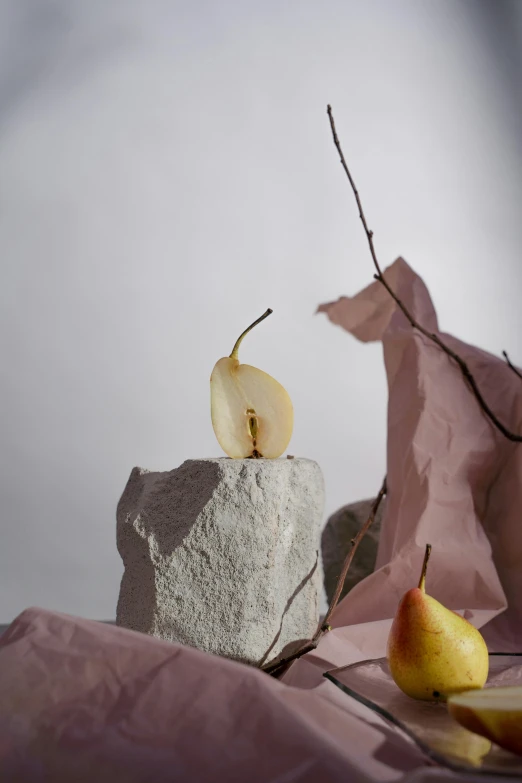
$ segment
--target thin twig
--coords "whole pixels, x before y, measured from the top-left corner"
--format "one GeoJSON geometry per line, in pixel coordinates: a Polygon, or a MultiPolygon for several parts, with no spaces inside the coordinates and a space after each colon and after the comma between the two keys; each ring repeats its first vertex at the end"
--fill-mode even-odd
{"type": "Polygon", "coordinates": [[[522,436],[511,431],[501,422],[486,402],[466,362],[442,341],[438,335],[427,330],[419,324],[390,286],[384,276],[376,255],[373,240],[373,232],[368,227],[359,194],[354,181],[346,163],[342,149],[337,134],[332,109],[328,104],[327,111],[329,119],[334,143],[340,156],[340,161],[352,188],[357,204],[360,216],[367,238],[374,265],[377,271],[373,277],[382,284],[404,314],[411,326],[437,345],[452,359],[457,363],[462,374],[472,390],[482,410],[499,431],[508,439],[515,442],[522,442],[522,436]]]}
{"type": "Polygon", "coordinates": [[[325,633],[331,630],[330,620],[339,601],[348,572],[358,547],[374,520],[381,502],[387,491],[386,480],[385,476],[380,490],[372,505],[369,516],[351,543],[351,548],[347,554],[337,582],[336,588],[325,617],[320,623],[313,638],[307,642],[292,654],[264,665],[261,669],[267,673],[275,674],[288,664],[307,653],[317,648],[319,641],[325,633]]]}
{"type": "Polygon", "coordinates": [[[340,598],[347,574],[353,560],[355,553],[360,542],[373,522],[376,514],[381,502],[387,491],[386,477],[385,476],[380,490],[372,505],[368,518],[356,536],[352,541],[352,546],[345,560],[331,603],[322,623],[322,629],[327,629],[331,617],[335,609],[340,598]]]}
{"type": "Polygon", "coordinates": [[[318,642],[311,640],[290,655],[264,665],[262,669],[265,673],[275,675],[284,667],[293,661],[316,649],[318,642]]]}
{"type": "Polygon", "coordinates": [[[518,377],[522,379],[522,373],[512,364],[506,351],[502,351],[503,355],[506,361],[506,362],[510,368],[518,377]]]}

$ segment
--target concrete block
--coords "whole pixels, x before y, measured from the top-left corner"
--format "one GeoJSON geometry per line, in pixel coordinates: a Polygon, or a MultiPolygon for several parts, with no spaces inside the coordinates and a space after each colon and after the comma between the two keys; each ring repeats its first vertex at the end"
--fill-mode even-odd
{"type": "Polygon", "coordinates": [[[117,623],[122,626],[252,664],[267,662],[282,652],[288,653],[298,641],[310,638],[318,623],[318,599],[321,581],[318,554],[324,498],[323,476],[317,463],[306,459],[245,459],[212,458],[186,461],[179,468],[166,472],[152,472],[134,467],[117,508],[117,545],[125,567],[117,609],[117,623]]]}

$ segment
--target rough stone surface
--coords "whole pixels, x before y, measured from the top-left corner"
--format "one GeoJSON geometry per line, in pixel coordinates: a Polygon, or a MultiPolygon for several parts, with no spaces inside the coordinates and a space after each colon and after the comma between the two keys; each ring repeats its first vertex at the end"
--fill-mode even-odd
{"type": "Polygon", "coordinates": [[[310,638],[317,627],[320,584],[319,541],[324,500],[324,483],[318,464],[308,459],[243,460],[214,458],[188,461],[170,472],[152,472],[134,467],[117,508],[117,545],[125,567],[117,609],[117,623],[125,627],[245,662],[263,663],[291,650],[296,642],[310,638]]]}
{"type": "MultiPolygon", "coordinates": [[[[369,499],[350,504],[343,507],[330,516],[323,531],[321,542],[324,576],[324,584],[328,601],[332,598],[345,558],[351,546],[351,541],[357,534],[369,516],[374,499],[369,499]]],[[[377,554],[378,543],[382,519],[386,502],[384,498],[379,507],[375,519],[360,544],[354,557],[344,585],[341,597],[345,596],[355,585],[374,570],[377,554]]]]}

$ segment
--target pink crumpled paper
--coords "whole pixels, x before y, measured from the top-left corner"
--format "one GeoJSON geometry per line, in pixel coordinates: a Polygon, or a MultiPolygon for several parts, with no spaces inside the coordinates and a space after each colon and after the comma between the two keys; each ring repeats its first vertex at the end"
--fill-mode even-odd
{"type": "MultiPolygon", "coordinates": [[[[341,626],[393,617],[399,600],[419,572],[426,543],[433,544],[427,582],[428,592],[450,608],[464,610],[466,617],[479,627],[494,618],[483,631],[491,644],[506,651],[522,650],[522,444],[509,441],[485,416],[455,362],[427,338],[414,329],[382,285],[377,280],[353,298],[343,298],[318,308],[336,323],[364,342],[382,340],[389,392],[387,447],[387,503],[381,532],[375,572],[351,590],[334,614],[334,625],[341,626]]],[[[438,330],[437,317],[426,286],[401,257],[383,273],[389,284],[419,323],[442,338],[467,363],[491,409],[510,430],[522,434],[522,381],[502,360],[438,330]]]]}
{"type": "MultiPolygon", "coordinates": [[[[5,783],[334,783],[399,780],[425,763],[419,751],[367,710],[347,697],[325,679],[315,690],[289,687],[254,668],[176,644],[172,644],[125,629],[38,609],[23,611],[0,640],[0,782],[5,783]]],[[[357,640],[350,647],[355,659],[365,658],[368,651],[357,648],[357,640]]]]}
{"type": "MultiPolygon", "coordinates": [[[[428,770],[423,755],[394,728],[321,677],[325,670],[385,654],[386,640],[398,600],[418,575],[426,541],[434,546],[427,582],[428,592],[482,626],[491,648],[513,651],[522,650],[522,446],[509,442],[487,421],[453,362],[427,339],[415,332],[377,281],[355,297],[320,307],[333,320],[362,340],[382,340],[389,386],[388,445],[388,496],[376,570],[345,597],[334,614],[334,629],[323,637],[317,649],[289,667],[281,683],[252,668],[185,647],[99,623],[37,609],[25,610],[0,640],[0,780],[4,783],[134,783],[178,781],[244,783],[333,783],[351,781],[399,781],[409,783],[460,778],[446,771],[428,770]]],[[[503,362],[446,334],[442,336],[469,364],[487,400],[509,428],[522,432],[522,382],[503,362]]],[[[425,285],[400,258],[385,273],[390,284],[425,327],[437,331],[436,315],[425,285]]]]}

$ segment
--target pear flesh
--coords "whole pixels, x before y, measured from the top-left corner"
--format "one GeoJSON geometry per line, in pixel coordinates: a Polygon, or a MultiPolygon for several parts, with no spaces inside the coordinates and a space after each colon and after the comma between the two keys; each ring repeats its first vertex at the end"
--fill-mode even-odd
{"type": "Polygon", "coordinates": [[[448,709],[451,715],[466,729],[489,739],[505,749],[522,756],[522,686],[494,687],[455,695],[448,697],[448,709]]]}
{"type": "Polygon", "coordinates": [[[239,363],[238,354],[239,345],[244,336],[258,323],[270,314],[272,310],[267,310],[265,314],[251,325],[239,338],[230,356],[221,358],[215,365],[210,379],[211,391],[211,415],[214,432],[221,447],[230,458],[277,458],[286,450],[291,438],[293,427],[293,408],[291,400],[285,388],[270,375],[255,367],[239,363]]]}
{"type": "Polygon", "coordinates": [[[388,637],[387,658],[390,672],[395,682],[402,691],[413,698],[432,701],[445,700],[449,694],[483,687],[487,679],[489,667],[489,658],[486,644],[480,632],[466,620],[425,593],[425,581],[426,569],[431,549],[428,544],[419,586],[408,591],[401,600],[388,637]]]}

